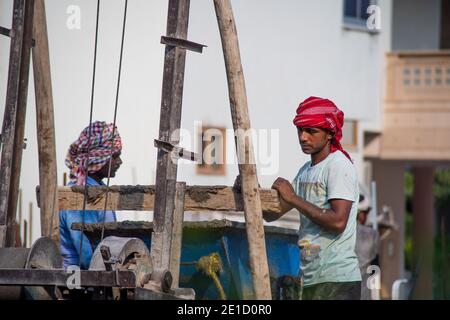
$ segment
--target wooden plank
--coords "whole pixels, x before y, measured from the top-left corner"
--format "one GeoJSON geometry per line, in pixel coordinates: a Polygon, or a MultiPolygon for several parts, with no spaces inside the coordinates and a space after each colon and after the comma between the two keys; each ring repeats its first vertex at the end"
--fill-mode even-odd
{"type": "Polygon", "coordinates": [[[33,58],[34,84],[35,88],[36,106],[37,135],[39,162],[39,178],[42,189],[40,195],[41,235],[51,237],[54,241],[59,241],[59,219],[57,203],[57,159],[56,154],[53,101],[48,40],[45,7],[44,0],[35,0],[35,5],[33,29],[33,37],[35,41],[35,45],[32,50],[33,58]]]}
{"type": "Polygon", "coordinates": [[[32,39],[32,25],[34,5],[34,0],[15,0],[13,8],[13,20],[11,34],[10,61],[8,77],[7,93],[5,111],[3,120],[2,137],[3,142],[0,169],[0,247],[11,246],[15,238],[12,226],[16,213],[17,206],[23,145],[28,84],[30,59],[30,51],[32,39]]]}
{"type": "Polygon", "coordinates": [[[247,235],[249,246],[250,265],[255,293],[255,299],[271,299],[271,292],[262,215],[262,210],[254,159],[251,135],[246,138],[238,132],[246,132],[251,128],[248,110],[244,76],[241,62],[237,32],[230,0],[214,0],[214,4],[221,37],[228,83],[230,105],[234,130],[238,133],[235,140],[236,144],[239,164],[239,170],[241,177],[247,235]]]}
{"type": "MultiPolygon", "coordinates": [[[[171,158],[167,152],[159,149],[157,157],[156,178],[156,189],[154,215],[155,226],[152,237],[151,251],[152,261],[155,267],[168,269],[170,262],[170,247],[171,243],[172,219],[174,208],[177,173],[177,160],[171,158]]],[[[175,145],[179,143],[180,136],[179,130],[181,123],[181,116],[185,63],[186,49],[166,45],[163,79],[160,117],[159,140],[165,141],[175,145]]],[[[190,0],[169,0],[167,24],[167,37],[186,39],[188,26],[190,0]]]]}
{"type": "Polygon", "coordinates": [[[32,246],[33,242],[33,203],[31,202],[29,202],[29,233],[28,237],[29,237],[28,243],[30,247],[32,246]]]}
{"type": "MultiPolygon", "coordinates": [[[[244,207],[242,195],[231,187],[223,186],[187,186],[185,200],[184,211],[202,212],[203,211],[243,211],[244,207]]],[[[155,190],[155,186],[110,186],[107,210],[154,211],[155,190]]],[[[58,205],[61,210],[82,210],[84,190],[83,186],[74,186],[70,187],[59,187],[58,192],[58,205]]],[[[88,200],[86,210],[104,210],[106,190],[105,186],[88,187],[88,200]]],[[[274,189],[260,189],[261,203],[262,210],[265,212],[280,213],[280,206],[278,194],[274,189]]],[[[37,199],[39,199],[39,186],[37,192],[37,199]]]]}
{"type": "Polygon", "coordinates": [[[177,288],[179,287],[180,261],[181,257],[182,238],[183,232],[184,206],[186,190],[186,182],[178,182],[176,185],[176,192],[175,209],[173,214],[172,237],[169,271],[171,272],[173,281],[172,280],[172,285],[177,288]]]}

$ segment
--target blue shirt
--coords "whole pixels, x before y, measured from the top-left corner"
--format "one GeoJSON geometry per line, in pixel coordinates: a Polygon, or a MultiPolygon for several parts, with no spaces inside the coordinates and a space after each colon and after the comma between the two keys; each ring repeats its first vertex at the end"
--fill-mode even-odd
{"type": "MultiPolygon", "coordinates": [[[[82,251],[81,269],[88,270],[93,251],[91,245],[87,237],[81,234],[81,231],[74,230],[70,229],[73,223],[82,223],[83,210],[63,210],[59,212],[60,226],[60,234],[61,254],[63,258],[64,268],[73,265],[79,266],[80,244],[81,239],[83,240],[82,251]]],[[[102,223],[105,212],[105,222],[116,222],[116,215],[114,211],[110,211],[84,210],[84,219],[85,223],[102,223]]],[[[104,185],[103,183],[99,183],[94,179],[88,176],[87,181],[88,186],[104,185]]],[[[69,183],[69,185],[74,185],[73,183],[69,183]]]]}

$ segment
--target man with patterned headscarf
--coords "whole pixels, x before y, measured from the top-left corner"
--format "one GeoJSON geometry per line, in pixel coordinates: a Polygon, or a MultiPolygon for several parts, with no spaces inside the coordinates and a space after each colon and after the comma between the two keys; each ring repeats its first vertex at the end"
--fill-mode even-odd
{"type": "Polygon", "coordinates": [[[301,249],[301,263],[304,286],[302,294],[304,299],[360,299],[361,285],[361,276],[355,251],[357,209],[359,197],[357,174],[351,159],[340,143],[344,121],[344,114],[331,100],[311,96],[299,105],[293,122],[297,129],[299,141],[302,151],[311,156],[311,160],[301,167],[292,183],[282,178],[276,179],[272,187],[278,191],[282,210],[281,214],[264,214],[265,221],[273,221],[292,209],[299,210],[300,216],[299,245],[301,249]]]}
{"type": "MultiPolygon", "coordinates": [[[[69,185],[88,186],[93,186],[104,185],[103,179],[109,177],[114,177],[116,172],[122,163],[120,156],[121,154],[122,144],[120,136],[116,128],[111,124],[104,122],[96,121],[82,131],[78,139],[70,145],[65,162],[70,171],[70,181],[69,185]]],[[[115,212],[111,211],[77,210],[66,210],[60,212],[61,253],[63,257],[65,268],[72,265],[81,266],[81,269],[88,269],[92,254],[92,248],[86,236],[82,235],[80,231],[72,230],[71,225],[76,222],[81,223],[84,217],[84,223],[92,223],[111,222],[116,221],[115,212]],[[80,254],[80,242],[83,241],[81,248],[82,254],[80,254]]]]}

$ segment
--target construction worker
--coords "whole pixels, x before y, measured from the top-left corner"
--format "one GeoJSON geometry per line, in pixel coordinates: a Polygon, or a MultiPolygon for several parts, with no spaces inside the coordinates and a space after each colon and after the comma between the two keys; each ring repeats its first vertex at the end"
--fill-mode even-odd
{"type": "MultiPolygon", "coordinates": [[[[91,126],[91,131],[89,134],[89,126],[84,129],[77,140],[70,145],[65,162],[70,171],[70,181],[69,185],[87,186],[95,186],[104,185],[102,180],[108,177],[109,166],[111,158],[111,168],[109,174],[110,177],[114,177],[122,162],[120,157],[122,146],[121,138],[114,126],[105,122],[95,121],[91,126]]],[[[116,221],[116,216],[114,211],[75,210],[67,210],[59,212],[60,224],[60,230],[61,252],[64,262],[64,267],[74,266],[79,266],[83,269],[88,269],[93,252],[92,248],[86,236],[79,231],[70,229],[73,223],[92,223],[111,222],[116,221]]]]}
{"type": "Polygon", "coordinates": [[[372,265],[378,265],[377,257],[378,259],[379,237],[378,232],[371,227],[367,226],[367,218],[371,210],[369,196],[365,193],[361,192],[358,207],[356,238],[356,245],[355,249],[358,259],[360,270],[362,276],[361,295],[361,300],[371,300],[371,292],[366,282],[372,273],[372,271],[368,268],[372,265]]]}
{"type": "Polygon", "coordinates": [[[300,145],[303,152],[311,156],[311,160],[301,167],[292,183],[282,178],[276,179],[272,187],[278,191],[280,198],[281,214],[264,213],[264,220],[269,221],[275,220],[294,208],[300,212],[299,244],[301,251],[301,261],[304,285],[301,299],[360,299],[361,291],[361,276],[355,251],[357,206],[359,195],[357,173],[350,157],[340,144],[344,115],[332,101],[316,97],[310,97],[301,103],[297,109],[293,123],[297,128],[300,145]]]}

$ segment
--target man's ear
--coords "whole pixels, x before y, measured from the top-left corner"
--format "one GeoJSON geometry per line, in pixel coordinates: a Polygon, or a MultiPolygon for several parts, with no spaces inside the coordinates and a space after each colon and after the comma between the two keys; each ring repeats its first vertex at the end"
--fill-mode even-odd
{"type": "Polygon", "coordinates": [[[331,141],[333,137],[333,135],[332,134],[328,132],[327,135],[327,140],[330,140],[331,141]]]}

